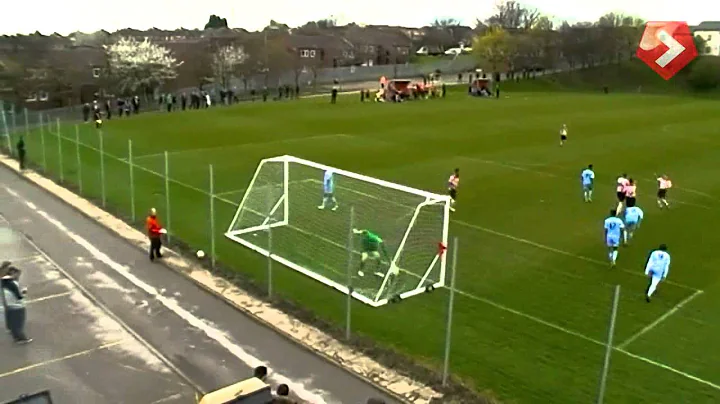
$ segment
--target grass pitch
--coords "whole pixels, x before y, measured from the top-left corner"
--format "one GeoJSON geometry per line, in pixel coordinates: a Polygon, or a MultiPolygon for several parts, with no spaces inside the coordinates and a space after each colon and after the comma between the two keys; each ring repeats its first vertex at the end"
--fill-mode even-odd
{"type": "MultiPolygon", "coordinates": [[[[221,237],[260,158],[289,154],[430,191],[443,192],[448,174],[457,166],[463,173],[457,212],[452,216],[451,235],[460,239],[451,364],[452,374],[481,391],[488,391],[504,401],[528,403],[587,403],[595,399],[602,362],[614,284],[622,289],[606,400],[612,403],[712,403],[720,400],[720,340],[717,251],[720,198],[719,102],[671,96],[528,93],[513,92],[510,84],[502,100],[478,100],[454,91],[447,99],[398,105],[360,104],[356,96],[342,97],[336,106],[320,98],[289,103],[247,104],[229,108],[166,114],[153,114],[106,122],[104,133],[106,199],[110,206],[130,214],[128,139],[133,139],[134,162],[144,168],[135,170],[136,215],[140,219],[151,205],[165,215],[165,184],[157,174],[165,171],[163,151],[169,151],[171,232],[197,248],[209,249],[209,164],[214,165],[218,258],[260,283],[266,282],[266,259],[221,237]],[[620,251],[618,269],[608,268],[602,234],[602,222],[615,203],[614,180],[623,170],[639,181],[639,204],[647,215],[631,246],[620,251]],[[668,278],[651,304],[645,303],[643,267],[648,251],[665,242],[674,260],[668,278]],[[669,173],[676,187],[669,193],[673,209],[661,212],[655,205],[654,173],[669,173]],[[591,162],[597,173],[594,203],[583,203],[578,173],[591,162]],[[558,131],[563,122],[569,126],[569,143],[559,148],[558,131]]],[[[448,290],[441,290],[376,310],[357,303],[353,309],[353,332],[373,338],[435,369],[441,369],[448,290]]],[[[81,146],[45,132],[43,156],[39,131],[32,131],[27,139],[29,158],[58,176],[61,156],[64,179],[77,185],[80,166],[84,193],[100,198],[99,138],[89,125],[80,125],[81,146]]],[[[276,264],[273,277],[275,293],[304,305],[322,318],[340,325],[344,324],[345,296],[276,264]]],[[[63,138],[75,138],[73,125],[60,125],[63,138]]]]}

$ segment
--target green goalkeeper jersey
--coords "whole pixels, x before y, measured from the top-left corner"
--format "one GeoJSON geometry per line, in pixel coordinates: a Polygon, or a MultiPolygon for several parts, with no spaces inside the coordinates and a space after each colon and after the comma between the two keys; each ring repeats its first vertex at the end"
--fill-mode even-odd
{"type": "Polygon", "coordinates": [[[378,251],[380,244],[384,241],[378,235],[370,231],[366,230],[362,232],[362,246],[364,251],[378,251]]]}

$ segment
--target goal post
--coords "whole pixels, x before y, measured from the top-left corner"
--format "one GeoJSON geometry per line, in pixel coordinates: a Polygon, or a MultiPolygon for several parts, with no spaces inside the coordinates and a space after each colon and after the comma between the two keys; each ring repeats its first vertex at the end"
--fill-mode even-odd
{"type": "Polygon", "coordinates": [[[225,234],[227,238],[311,278],[375,307],[423,293],[445,285],[446,269],[445,247],[448,241],[450,197],[440,195],[291,156],[280,156],[261,160],[225,234]],[[370,231],[382,239],[381,248],[363,242],[363,234],[350,231],[351,227],[370,231]],[[327,171],[333,172],[333,194],[325,200],[324,176],[327,171]],[[270,245],[270,228],[272,233],[272,249],[270,245]],[[362,256],[370,257],[361,264],[362,256]],[[348,286],[348,274],[352,283],[348,286]]]}

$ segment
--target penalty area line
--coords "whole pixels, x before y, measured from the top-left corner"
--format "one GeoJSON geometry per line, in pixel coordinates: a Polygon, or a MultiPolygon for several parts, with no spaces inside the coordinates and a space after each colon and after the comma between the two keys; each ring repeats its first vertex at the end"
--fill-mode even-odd
{"type": "Polygon", "coordinates": [[[677,304],[653,322],[642,329],[617,346],[617,349],[623,350],[629,345],[656,327],[678,311],[684,306],[689,303],[704,292],[702,290],[698,290],[677,304]]]}

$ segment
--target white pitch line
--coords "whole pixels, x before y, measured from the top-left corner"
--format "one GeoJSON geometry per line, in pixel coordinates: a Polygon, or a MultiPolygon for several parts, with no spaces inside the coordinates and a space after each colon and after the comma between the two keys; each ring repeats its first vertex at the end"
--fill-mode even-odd
{"type": "Polygon", "coordinates": [[[681,371],[672,367],[653,360],[636,354],[631,353],[623,349],[615,348],[615,350],[628,356],[633,358],[669,371],[686,378],[696,382],[707,386],[712,388],[716,390],[720,390],[720,385],[711,382],[693,375],[689,373],[681,371]]]}
{"type": "MultiPolygon", "coordinates": [[[[609,263],[607,262],[580,255],[552,247],[529,240],[518,237],[473,224],[453,219],[451,222],[501,237],[551,252],[595,264],[604,266],[609,268],[609,263]]],[[[664,283],[689,290],[698,291],[699,289],[682,284],[669,281],[665,281],[664,283]]],[[[641,271],[633,271],[623,268],[615,267],[622,271],[632,275],[646,277],[641,271]]]]}
{"type": "MultiPolygon", "coordinates": [[[[306,141],[310,141],[335,138],[347,138],[352,137],[351,135],[341,134],[328,134],[326,135],[320,135],[305,137],[274,140],[266,142],[255,142],[231,145],[218,146],[212,147],[191,149],[171,151],[167,153],[169,155],[174,155],[188,153],[200,153],[208,151],[221,150],[238,149],[258,147],[306,141]]],[[[165,152],[161,153],[157,153],[134,156],[133,160],[149,158],[155,158],[164,156],[165,152]]],[[[127,158],[123,160],[127,162],[127,158]]]]}
{"type": "Polygon", "coordinates": [[[639,331],[617,346],[618,349],[623,349],[642,336],[656,327],[661,323],[666,320],[671,316],[678,311],[684,306],[690,302],[704,292],[702,290],[698,290],[677,304],[672,308],[661,316],[656,320],[639,331]]]}

